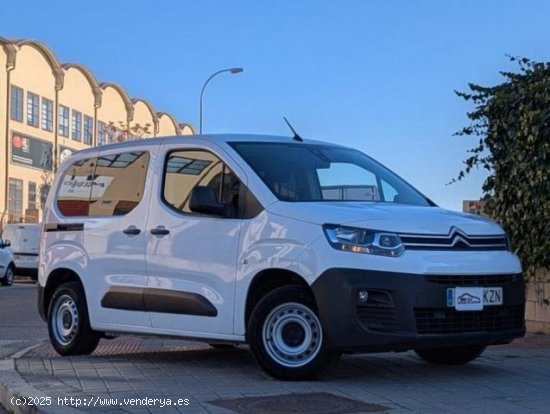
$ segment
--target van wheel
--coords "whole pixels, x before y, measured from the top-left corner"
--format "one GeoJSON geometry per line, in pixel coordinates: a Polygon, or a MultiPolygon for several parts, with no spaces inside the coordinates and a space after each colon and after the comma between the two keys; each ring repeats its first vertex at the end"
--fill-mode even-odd
{"type": "Polygon", "coordinates": [[[79,355],[88,354],[94,351],[100,339],[100,333],[93,331],[90,327],[86,301],[84,293],[80,284],[75,282],[69,282],[58,287],[54,293],[50,302],[48,318],[48,331],[51,343],[56,351],[61,355],[79,355]]]}
{"type": "Polygon", "coordinates": [[[421,358],[428,362],[436,364],[457,365],[463,365],[475,359],[482,354],[486,347],[481,345],[469,345],[467,346],[445,347],[438,348],[420,349],[414,351],[421,357],[421,358]]]}
{"type": "Polygon", "coordinates": [[[330,366],[338,357],[339,353],[328,349],[323,333],[323,328],[317,316],[315,303],[306,290],[298,286],[286,286],[274,290],[262,298],[253,310],[249,321],[247,334],[250,347],[255,357],[264,370],[275,378],[287,380],[298,380],[316,376],[330,366]]]}
{"type": "Polygon", "coordinates": [[[14,267],[11,263],[7,268],[4,277],[0,280],[1,285],[6,286],[10,286],[13,284],[14,280],[14,267]]]}

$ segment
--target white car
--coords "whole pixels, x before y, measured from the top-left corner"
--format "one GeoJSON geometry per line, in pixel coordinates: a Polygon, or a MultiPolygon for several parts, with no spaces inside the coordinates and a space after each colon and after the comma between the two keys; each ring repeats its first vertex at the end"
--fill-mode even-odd
{"type": "Polygon", "coordinates": [[[168,137],[109,145],[77,152],[61,166],[46,205],[40,253],[38,307],[47,323],[52,346],[62,355],[91,353],[104,333],[168,335],[198,339],[213,343],[248,343],[259,364],[270,374],[281,379],[301,379],[319,374],[342,353],[415,350],[420,357],[434,363],[464,364],[476,358],[488,345],[502,344],[524,335],[524,290],[521,263],[508,247],[506,235],[498,224],[482,217],[443,210],[395,174],[359,151],[332,144],[294,138],[248,135],[199,136],[195,137],[168,137]]]}
{"type": "Polygon", "coordinates": [[[0,236],[0,284],[4,286],[10,286],[13,284],[15,272],[15,266],[13,253],[10,248],[10,241],[4,239],[0,236]]]}
{"type": "Polygon", "coordinates": [[[4,227],[2,234],[2,238],[10,240],[15,262],[17,276],[29,276],[36,280],[38,272],[38,257],[41,228],[41,224],[25,223],[18,223],[16,224],[9,224],[4,227]]]}

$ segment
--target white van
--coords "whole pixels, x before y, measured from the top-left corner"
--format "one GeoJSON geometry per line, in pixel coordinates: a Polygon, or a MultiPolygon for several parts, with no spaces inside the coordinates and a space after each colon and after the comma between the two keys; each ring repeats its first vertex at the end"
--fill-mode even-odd
{"type": "Polygon", "coordinates": [[[41,228],[41,224],[20,223],[16,224],[9,224],[5,226],[1,236],[11,242],[11,248],[14,254],[14,258],[16,267],[16,276],[29,276],[36,280],[38,273],[38,259],[41,228]]]}
{"type": "Polygon", "coordinates": [[[306,378],[320,373],[342,353],[415,350],[420,357],[432,363],[462,364],[477,358],[488,345],[502,344],[524,335],[524,284],[519,260],[509,249],[506,236],[499,225],[482,217],[443,210],[402,179],[361,152],[332,144],[294,138],[248,135],[203,136],[197,137],[168,137],[109,145],[77,152],[61,166],[47,201],[40,255],[38,307],[47,324],[52,344],[60,355],[90,354],[104,333],[171,335],[213,342],[248,343],[258,362],[269,374],[282,379],[306,378]]]}
{"type": "Polygon", "coordinates": [[[11,241],[5,240],[0,237],[0,285],[5,286],[11,286],[14,281],[15,267],[13,254],[10,248],[11,241]]]}

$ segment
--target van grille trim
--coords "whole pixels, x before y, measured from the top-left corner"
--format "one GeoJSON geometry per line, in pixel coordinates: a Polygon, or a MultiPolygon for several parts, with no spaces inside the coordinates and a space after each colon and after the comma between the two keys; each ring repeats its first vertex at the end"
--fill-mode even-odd
{"type": "Polygon", "coordinates": [[[505,234],[495,235],[467,235],[459,229],[452,226],[448,234],[423,234],[403,233],[399,234],[405,248],[411,250],[507,250],[507,240],[505,234]]]}

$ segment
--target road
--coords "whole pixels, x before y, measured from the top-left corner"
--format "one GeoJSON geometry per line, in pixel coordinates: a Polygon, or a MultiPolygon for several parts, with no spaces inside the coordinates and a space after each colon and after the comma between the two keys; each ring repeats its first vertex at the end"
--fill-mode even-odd
{"type": "Polygon", "coordinates": [[[17,278],[15,283],[11,287],[0,286],[0,310],[1,314],[0,325],[0,358],[8,357],[17,351],[25,347],[41,342],[47,338],[47,333],[46,326],[41,319],[37,311],[36,298],[36,284],[29,279],[21,278],[17,278]]]}
{"type": "MultiPolygon", "coordinates": [[[[46,326],[41,319],[38,313],[36,303],[36,287],[35,282],[27,278],[16,278],[15,282],[11,287],[0,286],[0,310],[1,314],[0,323],[0,359],[5,358],[10,356],[19,350],[41,342],[47,338],[46,326]]],[[[5,414],[4,410],[0,404],[0,414],[5,414]]]]}
{"type": "Polygon", "coordinates": [[[258,413],[257,407],[264,407],[266,412],[310,412],[336,413],[381,411],[396,414],[418,413],[427,414],[500,413],[548,413],[550,405],[550,383],[547,376],[550,363],[550,336],[529,335],[508,345],[490,347],[477,361],[465,366],[442,366],[427,364],[411,352],[345,356],[318,380],[291,382],[276,381],[261,371],[247,347],[219,350],[200,344],[169,338],[122,336],[113,340],[102,340],[97,350],[91,355],[72,357],[59,357],[47,341],[47,330],[36,309],[36,289],[33,283],[18,281],[13,287],[0,287],[0,307],[3,317],[0,323],[0,358],[9,356],[18,350],[43,342],[14,360],[14,369],[27,386],[26,397],[51,397],[51,406],[38,407],[43,412],[56,414],[68,397],[86,405],[69,405],[85,412],[96,412],[96,402],[100,412],[207,413],[258,413]],[[157,405],[138,407],[126,402],[127,398],[146,402],[155,401],[157,405]],[[166,401],[188,401],[189,406],[160,407],[166,401]]]}

